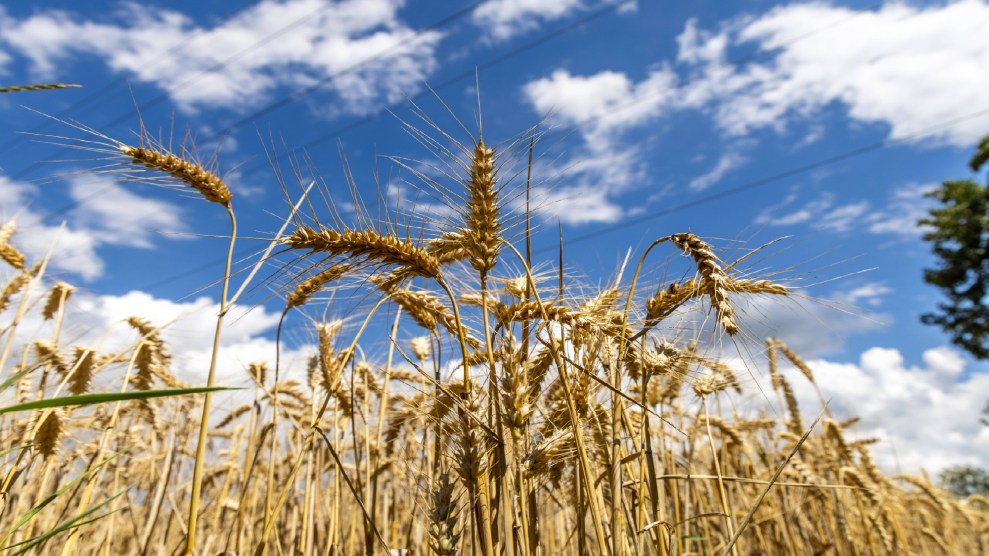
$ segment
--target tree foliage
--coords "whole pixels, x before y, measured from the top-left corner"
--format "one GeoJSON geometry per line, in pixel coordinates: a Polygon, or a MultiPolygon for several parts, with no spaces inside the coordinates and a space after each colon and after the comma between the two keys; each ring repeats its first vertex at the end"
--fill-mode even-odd
{"type": "Polygon", "coordinates": [[[983,469],[971,466],[953,466],[942,471],[940,475],[941,480],[945,487],[954,494],[961,497],[966,497],[973,494],[984,495],[989,495],[989,472],[983,469]]]}
{"type": "MultiPolygon", "coordinates": [[[[938,311],[921,315],[921,321],[926,324],[939,326],[950,335],[953,343],[980,359],[989,359],[989,272],[989,187],[970,180],[953,180],[943,182],[941,186],[927,195],[940,202],[920,224],[930,226],[931,230],[922,237],[932,244],[932,250],[938,261],[937,267],[924,270],[924,278],[926,282],[939,288],[947,298],[947,302],[938,303],[938,311]]],[[[974,172],[978,172],[989,160],[989,135],[982,140],[969,164],[974,172]]]]}

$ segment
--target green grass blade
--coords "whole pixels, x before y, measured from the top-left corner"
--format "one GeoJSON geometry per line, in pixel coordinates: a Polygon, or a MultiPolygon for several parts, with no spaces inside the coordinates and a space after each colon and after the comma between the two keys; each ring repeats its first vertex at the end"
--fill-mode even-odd
{"type": "Polygon", "coordinates": [[[116,454],[104,460],[66,484],[56,492],[46,498],[40,503],[22,516],[6,534],[0,540],[0,545],[3,545],[18,529],[29,521],[49,504],[54,501],[60,496],[86,478],[90,476],[106,464],[116,458],[120,454],[116,454]]]}
{"type": "Polygon", "coordinates": [[[96,512],[124,494],[131,487],[127,487],[117,493],[109,498],[91,506],[79,514],[61,523],[52,529],[40,535],[2,549],[7,550],[19,547],[23,547],[13,556],[19,556],[26,553],[55,536],[61,533],[74,528],[79,527],[103,518],[114,512],[109,512],[93,519],[86,520],[87,517],[96,512]]]}
{"type": "Polygon", "coordinates": [[[24,444],[26,445],[14,446],[6,450],[0,451],[0,458],[6,457],[8,455],[18,451],[30,448],[34,444],[24,444]]]}
{"type": "Polygon", "coordinates": [[[22,377],[34,370],[34,367],[26,367],[12,375],[0,384],[0,392],[2,392],[18,382],[22,377]]]}
{"type": "Polygon", "coordinates": [[[22,411],[58,407],[87,405],[123,401],[139,400],[155,398],[188,395],[227,390],[235,390],[234,388],[218,387],[196,387],[190,388],[139,391],[87,394],[47,399],[19,404],[0,409],[0,414],[22,411]]]}

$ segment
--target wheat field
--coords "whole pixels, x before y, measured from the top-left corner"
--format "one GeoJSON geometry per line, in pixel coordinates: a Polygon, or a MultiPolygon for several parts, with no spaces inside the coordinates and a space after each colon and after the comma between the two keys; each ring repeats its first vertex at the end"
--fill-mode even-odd
{"type": "Polygon", "coordinates": [[[396,210],[381,217],[355,203],[357,214],[346,220],[313,189],[287,187],[286,229],[269,235],[257,258],[239,270],[234,259],[236,184],[227,184],[214,163],[202,163],[189,147],[171,151],[142,131],[138,144],[124,144],[77,125],[88,140],[75,145],[111,162],[98,170],[192,191],[228,214],[231,227],[225,267],[218,270],[220,305],[211,368],[202,370],[202,384],[186,384],[176,377],[161,324],[136,314],[123,323],[136,339],[122,352],[69,343],[59,332],[75,286],[46,276],[47,259],[28,260],[13,221],[0,228],[0,253],[6,265],[0,308],[13,317],[0,325],[0,542],[7,554],[510,555],[989,554],[989,501],[977,495],[959,500],[922,476],[888,476],[869,456],[873,439],[851,440],[855,420],[836,420],[826,406],[798,407],[791,383],[816,380],[808,365],[782,341],[748,335],[739,300],[769,296],[786,303],[798,294],[791,285],[747,265],[759,247],[734,257],[690,232],[675,230],[655,240],[603,287],[579,283],[555,261],[533,261],[530,241],[539,230],[527,205],[532,153],[541,137],[537,128],[492,146],[479,135],[461,143],[434,126],[409,131],[441,159],[442,179],[420,175],[451,210],[442,220],[396,210]],[[313,342],[304,381],[287,377],[278,353],[243,369],[253,387],[238,394],[244,405],[219,411],[211,403],[225,314],[254,278],[275,285],[285,319],[308,319],[313,342]],[[752,416],[732,404],[752,382],[747,373],[770,377],[771,391],[753,393],[781,409],[752,416]],[[330,293],[349,292],[364,299],[358,316],[337,314],[330,293]],[[52,336],[27,338],[18,325],[31,313],[51,322],[52,336]],[[680,279],[664,279],[660,262],[672,260],[688,269],[680,279]],[[685,314],[697,315],[707,326],[686,325],[685,314]],[[751,353],[742,367],[731,353],[751,353]]]}

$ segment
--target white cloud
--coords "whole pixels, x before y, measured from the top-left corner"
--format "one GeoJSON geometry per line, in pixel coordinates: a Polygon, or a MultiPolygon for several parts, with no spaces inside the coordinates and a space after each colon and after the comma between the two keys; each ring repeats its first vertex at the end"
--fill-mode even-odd
{"type": "Polygon", "coordinates": [[[565,17],[581,8],[582,4],[581,0],[492,0],[481,5],[475,9],[472,15],[472,20],[485,34],[488,38],[499,41],[504,40],[531,30],[538,29],[542,22],[555,20],[565,17]]]}
{"type": "MultiPolygon", "coordinates": [[[[875,346],[861,354],[858,363],[838,363],[816,358],[808,362],[825,397],[832,399],[831,408],[838,419],[859,415],[863,420],[853,429],[858,437],[879,437],[881,442],[872,446],[871,450],[878,463],[889,471],[915,472],[922,468],[935,472],[952,465],[969,464],[989,468],[989,452],[975,448],[989,444],[989,428],[982,426],[978,419],[989,387],[989,373],[966,371],[965,360],[953,349],[944,346],[923,351],[923,366],[908,365],[898,350],[875,346]]],[[[795,371],[788,375],[793,385],[799,402],[809,413],[821,404],[811,385],[795,371]]]]}
{"type": "Polygon", "coordinates": [[[891,196],[884,210],[875,212],[869,216],[869,231],[876,234],[894,234],[903,237],[918,237],[930,228],[918,224],[919,219],[929,216],[929,210],[933,205],[933,201],[925,196],[935,186],[927,185],[909,185],[895,190],[891,196]]]}
{"type": "MultiPolygon", "coordinates": [[[[588,76],[574,76],[565,70],[556,70],[551,76],[528,83],[523,89],[532,104],[543,113],[552,109],[568,124],[593,119],[586,134],[626,128],[667,111],[701,108],[712,112],[718,125],[729,134],[742,135],[759,128],[784,129],[790,117],[809,114],[837,101],[846,105],[853,120],[888,123],[891,138],[900,139],[925,128],[985,108],[984,92],[989,86],[989,34],[982,32],[989,21],[989,4],[976,0],[964,0],[941,6],[919,8],[897,3],[887,4],[877,11],[857,11],[816,2],[778,7],[761,16],[742,18],[724,23],[717,33],[700,29],[692,19],[678,38],[678,63],[688,75],[683,80],[668,66],[653,70],[638,84],[622,72],[604,71],[588,76]],[[754,46],[771,60],[737,66],[728,62],[730,48],[754,46]]],[[[972,120],[939,132],[940,140],[968,147],[984,134],[984,121],[972,120]]]]}
{"type": "MultiPolygon", "coordinates": [[[[891,139],[911,139],[911,134],[987,107],[984,92],[989,86],[989,35],[983,31],[989,22],[989,4],[976,0],[964,0],[940,6],[916,7],[901,3],[886,3],[877,11],[857,11],[816,2],[778,7],[761,16],[733,22],[717,33],[701,31],[691,21],[679,39],[680,60],[692,68],[695,76],[684,89],[685,105],[710,109],[722,130],[740,136],[758,128],[783,129],[792,117],[809,114],[837,101],[845,105],[851,118],[866,122],[880,122],[889,126],[891,139]],[[754,46],[762,53],[771,53],[771,60],[737,67],[728,63],[728,48],[741,45],[754,46]]],[[[985,133],[985,121],[975,119],[938,131],[938,140],[960,146],[969,146],[985,133]]]]}
{"type": "Polygon", "coordinates": [[[623,73],[608,71],[589,76],[573,75],[565,70],[557,70],[549,77],[536,80],[525,85],[523,91],[529,101],[539,112],[550,115],[556,123],[576,127],[583,140],[583,146],[562,164],[569,169],[562,174],[564,183],[553,195],[567,211],[557,212],[570,223],[613,222],[621,218],[625,212],[614,200],[614,196],[640,183],[647,174],[640,146],[624,140],[623,133],[649,123],[672,105],[676,90],[676,77],[668,68],[661,68],[651,72],[649,77],[636,85],[623,73]]]}
{"type": "Polygon", "coordinates": [[[536,198],[539,212],[548,217],[559,218],[561,222],[573,225],[606,222],[613,222],[621,218],[624,213],[622,207],[610,200],[605,190],[585,185],[575,185],[555,189],[536,198]]]}
{"type": "MultiPolygon", "coordinates": [[[[843,288],[821,293],[820,289],[802,285],[799,275],[807,274],[809,269],[797,268],[790,269],[799,276],[790,279],[785,275],[766,276],[761,268],[747,269],[736,269],[743,277],[756,280],[769,279],[787,286],[791,292],[786,296],[764,295],[731,295],[730,300],[741,333],[730,341],[718,324],[709,301],[704,299],[686,305],[656,328],[657,332],[671,338],[686,335],[699,340],[712,352],[724,357],[733,357],[741,351],[748,352],[762,345],[767,338],[774,337],[781,339],[804,357],[819,357],[842,352],[849,336],[886,329],[893,319],[881,309],[885,298],[892,290],[880,283],[862,283],[848,284],[843,288]]],[[[687,276],[693,270],[687,267],[687,276]]]]}
{"type": "Polygon", "coordinates": [[[706,173],[692,180],[689,185],[690,189],[697,191],[702,191],[717,183],[729,172],[739,167],[747,162],[747,158],[737,153],[730,152],[723,155],[712,169],[706,173]]]}
{"type": "Polygon", "coordinates": [[[883,302],[883,298],[894,291],[884,284],[876,282],[870,282],[854,288],[842,294],[841,299],[849,304],[865,303],[872,306],[878,306],[883,302]]]}
{"type": "Polygon", "coordinates": [[[786,226],[800,224],[809,221],[816,215],[829,207],[833,201],[830,196],[825,196],[798,209],[782,214],[778,214],[797,200],[797,193],[789,193],[785,199],[775,205],[769,206],[757,216],[755,222],[759,224],[777,226],[786,226]]]}
{"type": "Polygon", "coordinates": [[[861,220],[862,216],[869,210],[869,202],[861,202],[843,205],[835,208],[823,214],[820,220],[813,223],[813,228],[836,232],[846,232],[852,229],[853,225],[861,220]]]}
{"type": "Polygon", "coordinates": [[[70,196],[77,201],[87,199],[78,209],[67,214],[65,226],[47,223],[44,214],[32,208],[41,193],[37,186],[0,177],[0,215],[3,223],[13,219],[18,230],[12,242],[24,251],[30,263],[41,261],[54,245],[50,267],[55,271],[77,275],[87,281],[103,275],[104,263],[97,250],[101,245],[120,245],[152,249],[151,234],[158,230],[180,231],[186,228],[177,206],[164,201],[145,198],[115,184],[113,180],[105,176],[78,175],[69,178],[70,196]],[[111,193],[91,197],[90,192],[108,189],[111,193]]]}
{"type": "Polygon", "coordinates": [[[581,124],[578,130],[589,143],[595,140],[608,140],[611,135],[643,124],[675,106],[677,90],[677,77],[669,68],[663,67],[650,72],[649,76],[639,83],[635,83],[623,72],[605,71],[589,76],[572,75],[568,70],[556,70],[548,77],[529,82],[523,87],[523,91],[532,105],[541,113],[550,113],[560,122],[569,125],[581,124]]]}
{"type": "MultiPolygon", "coordinates": [[[[740,136],[765,127],[782,133],[794,119],[806,118],[835,103],[843,104],[854,121],[887,124],[890,138],[969,146],[984,134],[985,120],[972,119],[939,131],[933,140],[910,135],[987,107],[984,93],[989,87],[989,34],[983,32],[989,21],[989,4],[975,0],[963,0],[945,5],[920,8],[898,3],[887,4],[875,11],[857,11],[817,2],[783,6],[757,17],[744,17],[723,23],[717,33],[701,29],[694,20],[688,22],[678,41],[677,73],[669,64],[656,67],[638,82],[622,72],[608,70],[588,75],[575,75],[563,68],[523,86],[523,94],[540,113],[552,113],[560,124],[576,125],[587,146],[573,158],[582,161],[626,155],[632,163],[618,168],[618,176],[592,174],[609,192],[620,191],[647,169],[635,145],[621,134],[672,112],[697,109],[710,113],[719,127],[728,135],[740,136]],[[729,64],[731,49],[754,47],[761,56],[748,64],[729,64]]],[[[762,215],[763,222],[783,225],[811,221],[820,229],[845,232],[861,219],[870,221],[873,233],[917,234],[911,220],[917,211],[913,206],[909,216],[894,217],[892,209],[868,213],[870,206],[862,201],[836,207],[831,200],[817,201],[785,216],[762,215]]],[[[744,160],[741,152],[724,156],[710,172],[692,181],[693,190],[705,189],[744,160]]],[[[816,127],[802,141],[817,140],[816,127]]]]}
{"type": "MultiPolygon", "coordinates": [[[[472,15],[472,21],[484,34],[485,39],[490,42],[504,41],[521,34],[538,29],[544,23],[564,18],[588,6],[581,0],[489,0],[476,8],[472,15]]],[[[617,12],[623,14],[637,12],[637,0],[605,0],[603,4],[617,5],[617,12]]]]}
{"type": "Polygon", "coordinates": [[[177,205],[163,201],[141,197],[132,192],[133,187],[121,187],[110,177],[84,174],[69,179],[69,195],[80,205],[73,215],[73,224],[94,234],[100,243],[149,249],[153,247],[150,234],[160,231],[177,232],[186,229],[177,205]]]}
{"type": "MultiPolygon", "coordinates": [[[[86,326],[96,334],[101,334],[107,327],[114,326],[114,333],[109,336],[111,343],[108,349],[119,349],[134,341],[136,336],[119,323],[131,316],[140,316],[156,326],[165,326],[162,335],[173,355],[174,363],[173,371],[181,380],[198,385],[205,384],[210,361],[213,336],[219,305],[205,296],[184,303],[155,297],[142,291],[132,291],[122,295],[95,295],[82,293],[75,300],[70,327],[86,326]]],[[[245,367],[251,362],[259,360],[273,364],[275,343],[264,336],[277,326],[280,314],[268,312],[264,307],[234,306],[228,314],[221,338],[221,348],[216,377],[219,384],[240,385],[246,382],[245,367]]],[[[296,357],[290,353],[289,361],[296,357]]]]}
{"type": "Polygon", "coordinates": [[[787,226],[805,224],[815,229],[839,233],[844,233],[860,229],[876,235],[894,235],[903,238],[917,238],[928,229],[918,225],[918,221],[927,215],[933,202],[925,196],[934,186],[929,185],[906,185],[892,190],[882,206],[876,209],[867,200],[835,206],[833,193],[825,193],[797,208],[785,211],[796,199],[796,195],[792,195],[779,204],[766,208],[756,219],[756,223],[774,226],[787,226]]]}
{"type": "Polygon", "coordinates": [[[767,337],[779,337],[800,353],[808,357],[837,353],[843,350],[848,336],[887,328],[891,321],[890,317],[877,309],[878,303],[866,303],[873,309],[868,309],[857,299],[849,297],[847,292],[839,291],[831,293],[825,298],[799,298],[809,294],[797,288],[794,293],[799,297],[786,298],[735,296],[733,300],[740,325],[748,337],[760,343],[767,337]]]}
{"type": "Polygon", "coordinates": [[[130,3],[117,14],[115,23],[85,21],[64,11],[48,10],[20,20],[0,14],[0,41],[30,60],[33,70],[42,77],[51,77],[57,63],[82,54],[101,56],[113,70],[125,72],[164,89],[182,108],[219,107],[240,110],[258,105],[284,86],[298,89],[328,80],[323,87],[336,93],[342,101],[342,110],[359,113],[371,111],[383,101],[396,102],[415,89],[436,68],[435,50],[442,34],[431,30],[413,39],[414,32],[396,17],[402,0],[289,0],[285,1],[265,0],[211,27],[197,26],[192,19],[178,12],[165,9],[148,10],[130,3]],[[183,45],[175,55],[162,56],[172,45],[183,45]],[[379,56],[374,62],[361,62],[379,56]]]}
{"type": "MultiPolygon", "coordinates": [[[[206,385],[211,358],[212,344],[219,305],[205,296],[191,301],[174,301],[156,297],[145,292],[133,291],[119,295],[98,295],[82,289],[73,294],[67,304],[60,335],[62,345],[93,347],[101,354],[131,351],[140,336],[125,321],[128,317],[137,316],[162,329],[161,334],[172,356],[172,372],[177,378],[194,386],[206,385]]],[[[270,338],[280,318],[280,312],[270,312],[263,307],[232,306],[225,320],[218,357],[215,379],[217,386],[252,388],[252,383],[245,369],[252,362],[266,362],[273,371],[275,359],[275,342],[270,338]]],[[[304,381],[308,358],[314,351],[313,342],[303,341],[301,345],[287,348],[283,341],[281,357],[281,379],[293,379],[304,381]]],[[[52,337],[53,321],[43,321],[36,301],[18,327],[13,349],[19,351],[36,338],[52,337]]],[[[222,414],[222,408],[237,406],[250,400],[254,390],[220,393],[216,399],[214,409],[222,414]]],[[[0,322],[9,322],[16,310],[16,304],[12,304],[0,316],[0,322]]],[[[102,376],[105,383],[119,384],[119,376],[102,376]]],[[[33,291],[32,298],[44,298],[44,287],[33,291]]],[[[296,312],[289,316],[289,325],[302,317],[296,312]]]]}

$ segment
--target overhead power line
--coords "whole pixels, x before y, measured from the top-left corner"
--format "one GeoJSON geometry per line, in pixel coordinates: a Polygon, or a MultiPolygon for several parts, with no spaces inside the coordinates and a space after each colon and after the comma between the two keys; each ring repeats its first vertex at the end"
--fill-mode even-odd
{"type": "MultiPolygon", "coordinates": [[[[808,172],[902,143],[934,134],[939,130],[973,119],[989,115],[989,108],[957,118],[951,119],[912,134],[892,140],[886,140],[843,152],[814,162],[708,194],[674,206],[637,217],[626,219],[619,223],[597,229],[593,232],[570,238],[568,244],[579,243],[657,218],[706,204],[750,190],[766,186],[784,179],[808,172]]],[[[588,15],[537,39],[477,66],[479,70],[492,67],[565,33],[578,28],[590,21],[614,10],[616,6],[612,5],[588,15]]],[[[305,144],[304,149],[327,141],[377,118],[404,102],[373,114],[352,122],[305,144]]],[[[653,95],[647,95],[633,100],[594,117],[566,126],[577,129],[643,102],[647,102],[653,95]]],[[[223,131],[229,131],[293,102],[283,98],[236,122],[223,131]]],[[[151,288],[201,272],[216,264],[211,262],[199,267],[188,270],[147,286],[151,288]]],[[[786,44],[792,44],[841,25],[857,16],[859,12],[849,17],[793,39],[786,44]]],[[[438,90],[475,74],[472,70],[456,75],[436,85],[433,89],[438,90]]],[[[764,56],[765,52],[758,53],[728,61],[732,65],[740,65],[764,56]]],[[[456,16],[462,17],[484,2],[478,2],[470,8],[456,12],[440,21],[448,22],[456,16]]],[[[61,214],[76,208],[79,204],[61,209],[53,214],[61,214]]],[[[421,92],[409,100],[415,100],[428,92],[421,92]]]]}
{"type": "MultiPolygon", "coordinates": [[[[54,116],[59,119],[65,119],[82,108],[91,104],[104,97],[119,86],[127,83],[128,75],[121,75],[105,84],[99,89],[88,94],[54,116]]],[[[147,69],[155,67],[164,63],[180,52],[191,47],[198,41],[202,39],[203,35],[198,35],[189,40],[184,39],[142,61],[142,65],[147,69]]],[[[0,147],[0,155],[16,146],[23,143],[28,135],[17,135],[0,147]]],[[[30,130],[28,134],[37,134],[54,124],[55,120],[47,119],[40,124],[30,130]]],[[[193,78],[203,75],[209,71],[213,71],[224,68],[226,63],[222,63],[194,74],[193,78]]],[[[158,103],[163,98],[168,98],[168,93],[163,93],[143,106],[145,108],[158,103]]],[[[282,30],[293,26],[298,22],[294,22],[272,33],[276,34],[282,30]]],[[[122,121],[118,119],[106,125],[112,126],[116,125],[122,121]]],[[[128,112],[121,117],[130,118],[132,113],[128,112]]],[[[235,13],[242,13],[251,7],[247,7],[235,13]]],[[[245,51],[254,47],[259,43],[255,43],[248,47],[245,51]]],[[[320,10],[309,13],[306,17],[310,17],[320,10]]],[[[188,85],[180,85],[179,89],[183,88],[188,85]]]]}
{"type": "MultiPolygon", "coordinates": [[[[281,98],[247,115],[218,131],[200,140],[206,142],[215,140],[254,121],[261,116],[269,114],[298,101],[336,79],[352,73],[370,64],[385,58],[395,51],[417,40],[424,34],[447,25],[467,15],[479,6],[492,0],[481,0],[446,16],[425,27],[419,29],[386,48],[343,69],[322,78],[315,83],[281,98]]],[[[178,86],[160,94],[137,107],[138,111],[145,110],[161,103],[170,98],[178,91],[193,85],[204,77],[221,70],[255,49],[274,40],[307,21],[314,15],[328,7],[324,6],[281,27],[220,62],[197,72],[178,86]]],[[[111,128],[133,118],[133,111],[127,111],[103,126],[104,129],[111,128]]],[[[23,177],[38,167],[36,163],[30,165],[10,177],[15,180],[23,177]]],[[[53,158],[69,152],[70,148],[62,147],[49,156],[53,158]]],[[[119,84],[123,79],[119,78],[112,83],[119,84]]],[[[109,90],[107,85],[100,92],[109,90]]],[[[0,147],[0,152],[9,147],[0,147]]]]}
{"type": "MultiPolygon", "coordinates": [[[[458,82],[475,76],[475,71],[483,71],[501,64],[513,58],[583,26],[618,9],[620,4],[612,3],[604,7],[540,37],[484,62],[443,81],[431,87],[435,91],[442,90],[458,82]]],[[[429,90],[424,90],[400,102],[394,103],[372,114],[362,117],[317,137],[301,146],[300,150],[310,148],[337,138],[343,134],[363,126],[400,107],[430,94],[429,90]]],[[[44,221],[50,221],[92,201],[111,191],[111,186],[94,192],[89,195],[69,202],[46,215],[44,221]]],[[[241,171],[247,172],[263,168],[265,163],[246,165],[241,171]]],[[[273,161],[282,161],[290,154],[282,154],[275,157],[273,161]]]]}
{"type": "MultiPolygon", "coordinates": [[[[621,222],[599,228],[593,231],[566,240],[567,245],[583,242],[655,219],[707,204],[748,191],[773,184],[782,180],[809,172],[900,144],[907,143],[935,135],[939,132],[970,120],[989,116],[989,107],[960,117],[950,119],[896,139],[880,141],[849,150],[803,165],[739,184],[730,188],[715,192],[657,211],[631,218],[625,218],[621,222]]],[[[202,272],[223,262],[222,258],[195,268],[185,271],[146,286],[149,289],[202,272]]],[[[535,250],[538,253],[556,249],[556,245],[535,250]]]]}
{"type": "MultiPolygon", "coordinates": [[[[747,182],[684,202],[664,209],[639,216],[625,219],[618,223],[600,228],[594,231],[568,239],[567,243],[579,243],[651,220],[716,201],[748,191],[769,185],[776,182],[893,146],[936,135],[943,130],[973,119],[989,116],[989,107],[981,110],[937,124],[898,138],[877,142],[844,152],[800,166],[747,182]]],[[[544,250],[556,248],[552,247],[544,250]]]]}

